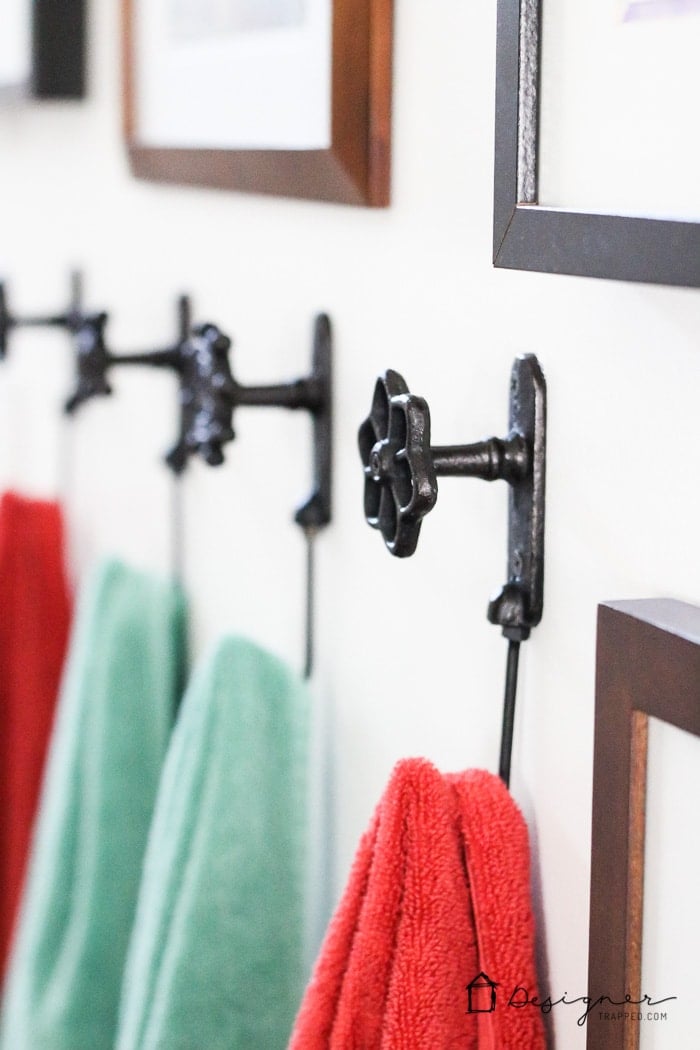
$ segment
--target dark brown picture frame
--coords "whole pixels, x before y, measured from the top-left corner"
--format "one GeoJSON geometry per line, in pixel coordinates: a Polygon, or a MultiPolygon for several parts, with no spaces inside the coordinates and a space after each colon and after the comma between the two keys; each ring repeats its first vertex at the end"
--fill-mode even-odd
{"type": "MultiPolygon", "coordinates": [[[[597,645],[588,993],[594,1000],[603,994],[618,1002],[642,1000],[641,980],[643,913],[645,812],[648,721],[650,715],[700,737],[700,607],[668,599],[615,602],[599,606],[597,645]]],[[[638,1050],[640,1022],[632,1020],[610,1022],[600,1018],[596,1008],[588,1016],[587,1050],[638,1050]]]]}
{"type": "Polygon", "coordinates": [[[298,150],[165,149],[144,147],[137,139],[138,94],[134,67],[133,20],[137,0],[122,0],[124,77],[124,133],[133,174],[141,178],[243,191],[378,207],[388,205],[390,188],[392,47],[393,0],[333,0],[332,55],[331,145],[328,149],[298,150]]]}

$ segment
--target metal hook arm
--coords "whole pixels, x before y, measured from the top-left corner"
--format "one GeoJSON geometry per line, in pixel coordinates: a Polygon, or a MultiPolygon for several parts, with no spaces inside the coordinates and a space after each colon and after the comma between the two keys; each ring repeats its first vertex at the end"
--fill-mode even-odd
{"type": "Polygon", "coordinates": [[[529,473],[531,460],[529,446],[521,434],[515,434],[505,439],[493,438],[468,445],[431,447],[430,451],[436,476],[468,476],[480,478],[487,481],[504,480],[510,483],[522,480],[529,473]]]}
{"type": "Polygon", "coordinates": [[[77,270],[71,274],[71,292],[69,304],[66,310],[55,314],[18,316],[11,312],[9,307],[6,286],[4,282],[0,282],[0,361],[6,358],[8,350],[9,336],[13,330],[23,327],[61,327],[74,332],[81,318],[82,289],[83,285],[82,276],[77,270]]]}
{"type": "Polygon", "coordinates": [[[511,640],[508,647],[504,703],[499,762],[499,775],[506,785],[509,787],[514,729],[515,711],[520,643],[519,641],[511,640]]]}

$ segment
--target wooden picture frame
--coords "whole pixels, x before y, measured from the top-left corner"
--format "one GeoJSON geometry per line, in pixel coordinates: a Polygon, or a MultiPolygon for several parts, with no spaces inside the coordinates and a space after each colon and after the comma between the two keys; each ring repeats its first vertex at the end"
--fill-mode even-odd
{"type": "Polygon", "coordinates": [[[135,63],[134,21],[137,5],[144,0],[122,0],[124,75],[124,133],[132,171],[138,178],[292,197],[379,207],[389,204],[390,178],[392,46],[393,0],[332,0],[331,140],[328,149],[227,149],[151,148],[138,140],[138,86],[135,63]]]}
{"type": "Polygon", "coordinates": [[[543,206],[538,203],[538,129],[542,0],[498,0],[493,247],[493,262],[496,267],[683,286],[700,287],[700,222],[648,218],[635,215],[599,214],[543,206]]]}
{"type": "MultiPolygon", "coordinates": [[[[641,1000],[646,776],[648,721],[650,716],[700,737],[700,608],[677,601],[660,599],[615,602],[599,606],[597,646],[588,994],[595,999],[603,994],[619,1002],[641,1000]]],[[[596,1008],[588,1016],[587,1050],[638,1050],[640,1022],[630,1019],[612,1022],[600,1018],[596,1008]]]]}

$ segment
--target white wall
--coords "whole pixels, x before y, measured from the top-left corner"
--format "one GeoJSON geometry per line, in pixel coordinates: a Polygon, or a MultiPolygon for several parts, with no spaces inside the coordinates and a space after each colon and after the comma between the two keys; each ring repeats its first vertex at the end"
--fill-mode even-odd
{"type": "MultiPolygon", "coordinates": [[[[116,3],[96,0],[92,30],[90,99],[85,105],[30,105],[0,112],[0,269],[11,278],[12,305],[29,311],[64,305],[66,269],[76,263],[85,268],[90,303],[113,311],[112,342],[124,349],[147,348],[171,337],[175,293],[192,292],[200,319],[216,320],[234,335],[236,371],[243,382],[274,381],[306,371],[312,314],[326,308],[334,320],[337,354],[337,440],[334,525],[319,543],[319,692],[333,713],[335,892],[342,886],[356,842],[397,758],[422,753],[445,769],[496,765],[506,644],[484,618],[488,595],[504,581],[506,489],[447,478],[436,510],[424,525],[419,553],[406,563],[392,560],[363,522],[355,430],[367,411],[375,375],[392,365],[431,403],[435,442],[472,441],[506,426],[508,369],[516,352],[537,352],[547,375],[550,401],[546,616],[524,651],[512,788],[531,822],[552,994],[580,995],[586,990],[595,613],[601,599],[660,595],[700,600],[697,408],[700,373],[700,295],[696,292],[493,270],[490,264],[495,16],[492,5],[406,0],[397,4],[393,207],[382,212],[158,186],[130,178],[120,140],[116,3]]],[[[40,491],[64,491],[74,531],[73,554],[77,576],[102,552],[116,549],[140,563],[167,569],[169,481],[158,459],[175,428],[167,379],[139,373],[115,376],[118,397],[90,407],[67,431],[55,411],[67,384],[67,352],[61,335],[18,335],[0,377],[0,453],[5,477],[40,491]]],[[[301,655],[302,542],[289,517],[308,484],[308,426],[293,414],[240,411],[226,467],[216,472],[196,465],[186,483],[187,575],[194,603],[196,650],[225,628],[244,630],[297,663],[301,655]]],[[[585,1034],[566,1010],[555,1017],[560,1050],[582,1048],[585,1034]]]]}

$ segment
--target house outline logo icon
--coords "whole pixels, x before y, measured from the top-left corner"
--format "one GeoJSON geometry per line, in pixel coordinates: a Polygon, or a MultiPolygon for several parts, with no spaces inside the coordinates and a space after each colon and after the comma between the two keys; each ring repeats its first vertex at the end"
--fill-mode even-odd
{"type": "Polygon", "coordinates": [[[499,985],[481,971],[466,986],[468,998],[468,1013],[485,1013],[494,1012],[496,1005],[496,989],[499,985]]]}

